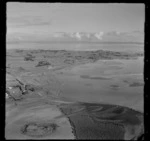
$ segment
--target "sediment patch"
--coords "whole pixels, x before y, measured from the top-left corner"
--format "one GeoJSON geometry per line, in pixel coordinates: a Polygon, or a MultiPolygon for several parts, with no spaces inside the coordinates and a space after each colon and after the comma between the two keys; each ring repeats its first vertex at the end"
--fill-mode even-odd
{"type": "Polygon", "coordinates": [[[44,123],[30,122],[32,123],[25,124],[21,129],[21,133],[27,135],[27,136],[36,137],[43,137],[51,134],[55,131],[58,126],[57,124],[51,123],[44,123]]]}
{"type": "Polygon", "coordinates": [[[80,77],[84,79],[88,79],[101,80],[110,80],[112,78],[104,77],[100,76],[99,78],[97,75],[97,77],[86,75],[80,75],[80,77]]]}

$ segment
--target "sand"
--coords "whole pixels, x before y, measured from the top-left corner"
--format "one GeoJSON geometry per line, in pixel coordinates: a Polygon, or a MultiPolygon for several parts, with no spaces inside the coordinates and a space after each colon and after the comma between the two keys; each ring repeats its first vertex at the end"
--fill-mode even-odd
{"type": "MultiPolygon", "coordinates": [[[[70,124],[67,118],[63,116],[59,109],[56,106],[52,105],[44,104],[40,105],[40,103],[36,103],[35,105],[32,103],[29,108],[29,104],[31,103],[25,103],[27,104],[27,108],[25,105],[19,107],[14,110],[7,111],[6,119],[6,123],[5,134],[6,139],[74,139],[74,135],[72,133],[72,129],[70,124]],[[59,127],[56,127],[55,131],[47,135],[40,137],[41,138],[35,136],[35,137],[25,135],[21,133],[21,128],[26,124],[31,122],[48,124],[53,123],[54,125],[54,123],[59,127]]],[[[9,108],[5,109],[8,110],[8,109],[9,108]]]]}

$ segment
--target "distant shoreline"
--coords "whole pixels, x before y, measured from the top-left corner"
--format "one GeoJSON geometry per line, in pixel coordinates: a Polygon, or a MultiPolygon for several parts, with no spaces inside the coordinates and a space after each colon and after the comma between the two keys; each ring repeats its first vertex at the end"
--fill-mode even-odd
{"type": "Polygon", "coordinates": [[[98,42],[94,41],[96,42],[82,41],[6,41],[6,44],[15,44],[30,43],[35,43],[50,44],[58,44],[63,43],[70,44],[74,43],[72,44],[144,44],[144,42],[98,42]]]}

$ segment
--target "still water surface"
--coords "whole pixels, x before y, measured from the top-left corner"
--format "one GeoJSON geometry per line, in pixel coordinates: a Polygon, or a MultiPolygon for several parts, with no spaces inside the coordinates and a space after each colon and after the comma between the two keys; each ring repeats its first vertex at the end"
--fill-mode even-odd
{"type": "Polygon", "coordinates": [[[119,59],[113,60],[101,61],[101,60],[96,62],[78,66],[71,68],[62,70],[57,72],[58,74],[58,79],[63,83],[62,92],[62,96],[79,101],[98,102],[106,103],[115,104],[126,106],[133,108],[137,110],[143,111],[143,84],[144,86],[143,77],[143,57],[139,57],[138,59],[128,60],[117,60],[119,59]],[[136,83],[138,85],[133,85],[136,83]]]}
{"type": "Polygon", "coordinates": [[[17,44],[6,44],[6,46],[8,49],[12,49],[16,48],[21,49],[42,49],[59,50],[101,50],[99,49],[114,51],[122,51],[133,52],[142,51],[142,53],[144,49],[144,45],[142,44],[101,44],[95,43],[91,44],[85,43],[79,43],[81,44],[77,43],[41,43],[43,44],[39,43],[19,43],[17,44]]]}

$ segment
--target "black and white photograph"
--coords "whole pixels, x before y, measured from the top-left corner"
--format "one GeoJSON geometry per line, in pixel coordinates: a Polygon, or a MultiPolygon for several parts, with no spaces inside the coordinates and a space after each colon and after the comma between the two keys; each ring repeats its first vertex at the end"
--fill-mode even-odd
{"type": "Polygon", "coordinates": [[[144,42],[145,36],[144,32],[145,20],[145,4],[141,3],[89,3],[37,2],[6,2],[6,74],[5,103],[5,139],[9,140],[13,139],[22,140],[41,140],[66,139],[78,140],[82,139],[91,140],[144,140],[144,46],[144,42]]]}

